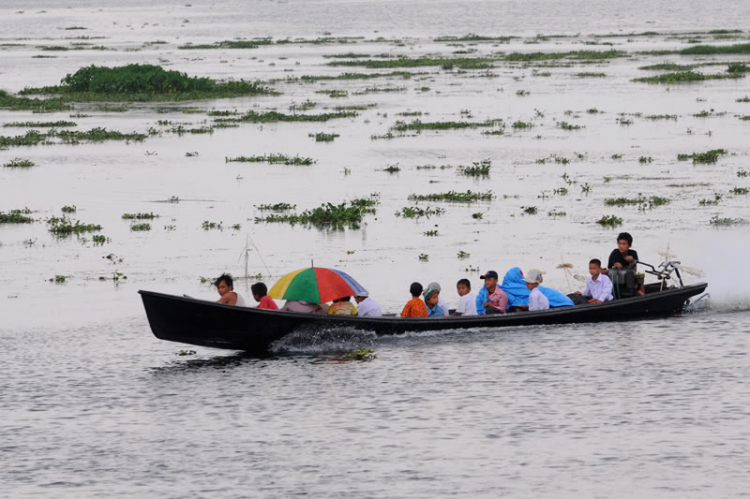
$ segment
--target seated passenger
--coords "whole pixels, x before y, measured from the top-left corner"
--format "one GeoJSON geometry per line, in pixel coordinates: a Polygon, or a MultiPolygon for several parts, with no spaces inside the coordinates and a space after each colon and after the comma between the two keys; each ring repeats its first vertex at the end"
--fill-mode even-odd
{"type": "Polygon", "coordinates": [[[256,283],[251,286],[251,291],[256,302],[259,302],[257,308],[261,309],[278,310],[278,307],[275,302],[271,297],[267,295],[267,286],[263,283],[256,283]]]}
{"type": "Polygon", "coordinates": [[[330,315],[357,315],[357,310],[355,306],[350,302],[350,296],[346,296],[333,301],[333,303],[329,306],[327,314],[330,315]]]}
{"type": "Polygon", "coordinates": [[[233,279],[231,275],[224,273],[215,280],[214,284],[217,288],[218,293],[220,294],[220,298],[217,303],[246,307],[246,304],[244,300],[240,295],[233,291],[233,279]]]}
{"type": "Polygon", "coordinates": [[[455,316],[477,316],[476,300],[471,290],[471,282],[467,279],[460,279],[457,284],[457,292],[460,297],[458,307],[452,315],[455,316]]]}
{"type": "Polygon", "coordinates": [[[591,276],[587,281],[585,289],[581,292],[575,293],[589,299],[587,303],[594,304],[598,304],[613,300],[612,292],[613,288],[612,282],[606,275],[602,274],[601,261],[598,259],[592,259],[589,264],[589,271],[591,276]]]}
{"type": "MultiPolygon", "coordinates": [[[[525,282],[523,273],[519,267],[513,267],[505,275],[501,287],[508,297],[508,305],[511,311],[516,310],[525,310],[528,308],[530,291],[527,287],[525,282]]],[[[574,304],[572,300],[562,293],[556,290],[539,285],[539,290],[547,297],[551,308],[573,306],[574,304]]]]}
{"type": "Polygon", "coordinates": [[[382,311],[380,305],[376,301],[369,297],[369,293],[366,291],[360,291],[355,297],[355,301],[357,302],[358,310],[358,316],[377,317],[382,317],[382,311]]]}
{"type": "Polygon", "coordinates": [[[530,311],[535,311],[546,310],[550,308],[550,304],[548,298],[543,294],[539,288],[539,286],[543,280],[541,271],[532,268],[528,273],[524,280],[530,292],[529,296],[528,309],[530,311]]]}
{"type": "Polygon", "coordinates": [[[497,285],[499,277],[496,271],[492,270],[479,277],[485,281],[483,288],[478,293],[475,303],[478,315],[492,314],[502,314],[506,313],[508,305],[508,297],[504,291],[497,285]]]}
{"type": "Polygon", "coordinates": [[[428,317],[428,311],[424,302],[420,298],[423,288],[421,284],[417,282],[413,282],[410,287],[411,300],[405,305],[400,317],[407,318],[428,317]]]}
{"type": "Polygon", "coordinates": [[[287,300],[284,305],[281,309],[281,311],[286,311],[300,313],[318,313],[323,314],[327,313],[328,306],[323,305],[319,304],[310,302],[298,300],[287,300]]]}
{"type": "Polygon", "coordinates": [[[443,310],[439,304],[439,291],[434,288],[428,287],[423,294],[428,312],[428,317],[441,318],[445,316],[445,314],[443,310]]]}
{"type": "Polygon", "coordinates": [[[438,304],[444,312],[444,316],[449,316],[449,308],[443,299],[441,295],[441,287],[439,283],[435,282],[431,282],[426,288],[432,288],[438,291],[438,304]]]}

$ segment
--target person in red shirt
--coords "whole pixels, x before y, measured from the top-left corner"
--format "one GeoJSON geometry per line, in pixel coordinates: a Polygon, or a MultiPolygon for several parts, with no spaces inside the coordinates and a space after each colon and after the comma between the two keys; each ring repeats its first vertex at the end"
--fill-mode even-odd
{"type": "Polygon", "coordinates": [[[257,308],[261,309],[278,310],[278,307],[273,299],[267,295],[267,286],[263,283],[256,283],[251,286],[251,291],[255,300],[259,303],[257,308]]]}
{"type": "Polygon", "coordinates": [[[428,317],[428,312],[427,307],[420,297],[423,290],[422,284],[415,282],[410,286],[410,291],[412,298],[404,307],[400,317],[407,318],[428,317]]]}

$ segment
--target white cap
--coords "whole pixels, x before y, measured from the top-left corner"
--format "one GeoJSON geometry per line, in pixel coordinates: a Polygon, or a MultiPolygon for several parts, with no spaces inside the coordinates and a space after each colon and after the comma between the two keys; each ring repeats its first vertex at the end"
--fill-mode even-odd
{"type": "Polygon", "coordinates": [[[369,297],[369,292],[366,290],[364,290],[355,294],[356,297],[369,297]]]}
{"type": "Polygon", "coordinates": [[[543,280],[541,271],[537,269],[531,269],[525,274],[524,281],[527,283],[533,283],[540,284],[543,280]]]}

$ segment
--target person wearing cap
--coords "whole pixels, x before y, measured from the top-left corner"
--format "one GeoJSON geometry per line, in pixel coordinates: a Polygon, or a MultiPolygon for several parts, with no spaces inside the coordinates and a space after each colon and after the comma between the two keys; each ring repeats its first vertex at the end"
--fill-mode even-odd
{"type": "Polygon", "coordinates": [[[477,315],[496,314],[502,314],[506,313],[508,305],[508,298],[504,291],[497,285],[499,276],[496,271],[492,270],[479,277],[485,281],[485,286],[479,292],[476,299],[477,315]]]}
{"type": "Polygon", "coordinates": [[[382,315],[382,311],[380,305],[376,301],[369,297],[369,292],[365,290],[358,293],[355,297],[355,301],[357,302],[358,312],[358,316],[381,317],[382,315]]]}
{"type": "Polygon", "coordinates": [[[438,304],[444,313],[443,315],[447,317],[449,316],[449,308],[447,304],[443,299],[441,295],[442,290],[440,284],[436,282],[432,282],[428,284],[427,289],[431,288],[436,290],[438,293],[438,304]]]}
{"type": "Polygon", "coordinates": [[[529,311],[533,311],[546,310],[550,308],[549,300],[542,292],[539,288],[539,286],[543,280],[541,271],[535,269],[531,269],[524,278],[527,287],[530,291],[529,298],[529,311]]]}
{"type": "Polygon", "coordinates": [[[425,304],[427,308],[428,313],[428,317],[440,318],[446,315],[443,310],[439,304],[439,292],[436,288],[428,287],[423,293],[425,304]]]}

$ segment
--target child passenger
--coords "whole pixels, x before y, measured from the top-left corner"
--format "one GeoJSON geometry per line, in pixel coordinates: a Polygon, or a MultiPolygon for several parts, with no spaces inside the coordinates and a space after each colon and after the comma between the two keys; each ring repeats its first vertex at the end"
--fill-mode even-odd
{"type": "Polygon", "coordinates": [[[349,296],[343,297],[333,301],[333,303],[329,306],[328,311],[328,315],[357,315],[357,310],[355,306],[350,302],[350,298],[349,296]]]}
{"type": "Polygon", "coordinates": [[[477,315],[476,300],[471,290],[471,282],[467,279],[460,279],[457,284],[457,292],[460,297],[459,303],[457,308],[453,314],[453,316],[473,316],[477,315]]]}
{"type": "Polygon", "coordinates": [[[410,287],[411,300],[405,305],[400,317],[407,318],[428,317],[428,311],[424,302],[420,299],[423,289],[422,285],[417,282],[413,282],[410,287]]]}
{"type": "Polygon", "coordinates": [[[442,308],[439,304],[439,295],[440,291],[432,287],[428,287],[423,294],[428,312],[428,317],[433,317],[438,318],[446,316],[442,308]]]}
{"type": "Polygon", "coordinates": [[[529,297],[529,311],[533,311],[546,310],[550,308],[548,298],[540,291],[539,286],[542,281],[542,272],[536,269],[532,269],[527,274],[524,280],[528,289],[531,291],[529,297]]]}
{"type": "Polygon", "coordinates": [[[578,295],[589,298],[588,303],[593,304],[597,304],[613,300],[613,293],[612,295],[613,285],[609,277],[601,273],[601,261],[598,259],[592,259],[589,264],[589,269],[591,276],[587,281],[585,289],[581,292],[574,293],[578,295]]]}
{"type": "Polygon", "coordinates": [[[251,286],[251,291],[254,299],[259,303],[257,308],[261,309],[278,310],[278,307],[273,299],[267,295],[267,286],[263,283],[256,283],[251,286]]]}

